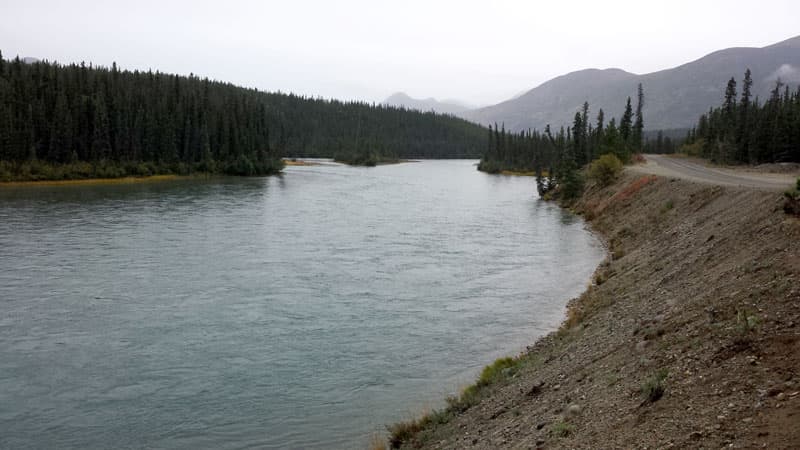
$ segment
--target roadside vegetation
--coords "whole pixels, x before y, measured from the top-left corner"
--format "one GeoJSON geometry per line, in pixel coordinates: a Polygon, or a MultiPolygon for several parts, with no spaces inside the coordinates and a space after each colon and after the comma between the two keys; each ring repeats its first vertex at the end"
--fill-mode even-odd
{"type": "Polygon", "coordinates": [[[785,199],[783,207],[785,213],[790,215],[799,216],[800,218],[800,178],[798,178],[796,184],[793,188],[788,190],[784,192],[785,199]]]}

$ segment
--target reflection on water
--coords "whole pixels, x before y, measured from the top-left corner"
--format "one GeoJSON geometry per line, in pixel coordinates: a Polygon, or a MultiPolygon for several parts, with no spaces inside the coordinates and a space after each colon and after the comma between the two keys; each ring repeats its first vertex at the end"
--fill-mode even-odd
{"type": "Polygon", "coordinates": [[[489,176],[475,171],[472,161],[430,161],[365,169],[333,165],[288,168],[282,177],[188,180],[122,185],[0,188],[0,426],[1,448],[102,448],[135,447],[182,448],[344,448],[364,446],[371,432],[430,406],[474,377],[481,366],[502,355],[517,352],[559,323],[567,300],[580,292],[602,256],[602,248],[577,219],[553,205],[535,200],[533,179],[489,176]]]}

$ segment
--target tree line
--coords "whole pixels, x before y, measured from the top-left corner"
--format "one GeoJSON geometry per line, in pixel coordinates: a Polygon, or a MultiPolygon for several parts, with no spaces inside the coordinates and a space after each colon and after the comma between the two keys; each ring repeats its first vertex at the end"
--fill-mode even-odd
{"type": "Polygon", "coordinates": [[[695,127],[688,133],[683,150],[718,162],[731,163],[747,163],[752,164],[789,161],[800,162],[800,86],[793,90],[778,79],[768,99],[763,103],[751,93],[753,82],[748,68],[741,83],[741,95],[737,91],[737,82],[733,77],[728,81],[722,106],[711,109],[700,117],[695,127]]]}
{"type": "Polygon", "coordinates": [[[518,133],[506,132],[504,125],[489,127],[488,145],[479,164],[479,170],[491,173],[506,171],[536,172],[540,193],[545,192],[560,184],[563,192],[568,197],[576,194],[581,182],[578,169],[605,154],[612,154],[624,163],[630,162],[632,155],[641,151],[644,139],[644,120],[643,116],[644,96],[643,86],[639,84],[637,91],[637,102],[635,110],[629,96],[619,123],[614,117],[607,121],[604,110],[600,109],[594,120],[590,119],[588,101],[575,115],[572,125],[554,132],[548,124],[543,131],[529,130],[518,133]]]}
{"type": "Polygon", "coordinates": [[[153,72],[120,70],[115,63],[110,68],[81,64],[64,65],[47,62],[26,63],[17,58],[5,61],[0,52],[0,179],[57,179],[202,172],[241,175],[273,174],[283,167],[282,157],[335,157],[346,162],[364,163],[390,158],[478,158],[484,145],[485,128],[455,117],[358,102],[346,102],[259,91],[192,75],[182,76],[153,72]]]}

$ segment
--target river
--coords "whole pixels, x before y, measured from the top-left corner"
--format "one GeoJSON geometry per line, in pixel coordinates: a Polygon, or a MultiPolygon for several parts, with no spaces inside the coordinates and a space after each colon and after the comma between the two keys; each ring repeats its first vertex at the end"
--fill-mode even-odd
{"type": "Polygon", "coordinates": [[[192,179],[113,185],[0,187],[0,448],[215,448],[362,448],[387,424],[442,405],[442,399],[472,381],[482,366],[501,356],[517,353],[562,321],[566,301],[582,292],[605,250],[580,220],[555,205],[538,200],[532,178],[485,175],[475,170],[475,161],[426,161],[359,169],[336,164],[287,168],[281,177],[192,179]]]}

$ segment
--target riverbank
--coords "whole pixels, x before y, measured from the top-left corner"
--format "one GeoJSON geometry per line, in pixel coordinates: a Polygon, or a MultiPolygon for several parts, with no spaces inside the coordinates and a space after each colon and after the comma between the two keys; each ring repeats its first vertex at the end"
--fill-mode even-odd
{"type": "Polygon", "coordinates": [[[596,272],[593,283],[579,298],[572,300],[562,328],[540,340],[517,358],[499,361],[459,397],[448,400],[449,408],[393,430],[407,448],[704,448],[739,447],[789,448],[800,441],[800,430],[796,427],[800,408],[800,219],[783,214],[783,196],[779,193],[698,184],[626,172],[615,184],[605,189],[589,186],[575,207],[609,243],[611,256],[596,272]]]}
{"type": "Polygon", "coordinates": [[[536,176],[536,175],[535,171],[519,171],[507,170],[503,170],[498,173],[502,175],[513,176],[527,176],[532,177],[536,176]]]}
{"type": "Polygon", "coordinates": [[[297,159],[291,158],[293,159],[285,159],[284,157],[283,162],[285,166],[318,166],[321,164],[318,162],[309,161],[297,159]]]}
{"type": "Polygon", "coordinates": [[[219,162],[211,160],[193,164],[177,163],[163,163],[150,161],[140,162],[124,162],[108,161],[61,163],[53,163],[37,160],[14,162],[0,160],[0,183],[55,182],[81,182],[89,180],[136,179],[148,179],[163,176],[208,176],[219,175],[242,176],[262,176],[279,174],[285,165],[283,160],[270,158],[252,161],[245,157],[241,157],[233,161],[219,162]]]}
{"type": "Polygon", "coordinates": [[[44,186],[90,185],[111,184],[119,184],[140,183],[170,181],[174,180],[183,179],[202,178],[204,175],[150,175],[152,176],[134,177],[130,176],[126,177],[112,178],[95,178],[81,179],[59,180],[20,181],[0,182],[0,187],[44,186]]]}
{"type": "Polygon", "coordinates": [[[374,167],[379,166],[400,164],[404,163],[415,162],[415,160],[389,158],[357,159],[350,159],[334,158],[333,161],[338,163],[356,167],[374,167]]]}

